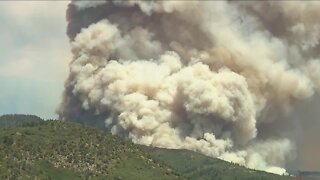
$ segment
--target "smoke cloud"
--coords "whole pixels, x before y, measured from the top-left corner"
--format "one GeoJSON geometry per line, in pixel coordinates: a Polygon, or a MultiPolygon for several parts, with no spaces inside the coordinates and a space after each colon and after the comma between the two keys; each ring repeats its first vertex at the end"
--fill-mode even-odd
{"type": "Polygon", "coordinates": [[[320,2],[266,2],[223,1],[219,2],[201,1],[129,1],[71,1],[67,12],[68,26],[67,33],[70,38],[73,56],[62,102],[58,110],[61,119],[84,123],[107,129],[113,133],[139,144],[157,147],[193,150],[214,157],[237,163],[253,168],[280,174],[284,173],[287,163],[295,159],[297,121],[289,119],[296,104],[312,97],[320,89],[320,63],[319,58],[320,22],[316,17],[320,16],[320,2]]]}

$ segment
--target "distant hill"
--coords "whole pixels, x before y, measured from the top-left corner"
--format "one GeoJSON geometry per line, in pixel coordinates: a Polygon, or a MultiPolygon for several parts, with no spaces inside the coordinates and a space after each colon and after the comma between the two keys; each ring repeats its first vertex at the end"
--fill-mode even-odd
{"type": "Polygon", "coordinates": [[[253,170],[218,159],[205,156],[201,154],[185,150],[174,150],[155,148],[137,145],[122,140],[122,139],[107,132],[79,124],[55,120],[45,121],[36,116],[28,115],[5,115],[0,117],[0,127],[2,127],[0,134],[0,179],[64,179],[68,180],[77,179],[102,179],[145,180],[196,179],[207,180],[211,179],[226,180],[255,179],[253,180],[266,179],[288,179],[291,177],[280,176],[260,171],[253,170]]]}
{"type": "Polygon", "coordinates": [[[0,128],[8,128],[13,127],[20,126],[24,124],[34,123],[38,123],[43,121],[44,120],[39,117],[34,115],[28,115],[16,114],[13,114],[9,115],[4,115],[0,116],[0,128]]]}
{"type": "Polygon", "coordinates": [[[294,173],[297,177],[297,179],[310,180],[320,180],[320,171],[298,171],[294,173]]]}

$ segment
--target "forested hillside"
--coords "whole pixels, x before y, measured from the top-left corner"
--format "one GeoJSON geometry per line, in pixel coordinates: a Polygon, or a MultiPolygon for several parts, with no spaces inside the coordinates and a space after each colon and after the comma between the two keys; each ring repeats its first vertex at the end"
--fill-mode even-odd
{"type": "Polygon", "coordinates": [[[131,143],[127,143],[117,137],[105,132],[78,124],[59,121],[45,121],[47,122],[29,124],[28,126],[4,129],[0,130],[0,179],[89,179],[147,179],[183,179],[181,176],[161,162],[153,160],[150,156],[131,143]]]}
{"type": "Polygon", "coordinates": [[[222,180],[271,180],[269,179],[278,180],[288,180],[292,177],[286,176],[282,176],[261,171],[249,169],[239,165],[221,160],[222,159],[213,158],[194,152],[186,150],[175,150],[156,148],[144,147],[145,150],[152,155],[152,157],[163,162],[177,170],[178,173],[182,174],[186,177],[190,179],[194,179],[209,180],[213,179],[222,180]]]}
{"type": "Polygon", "coordinates": [[[216,179],[223,180],[246,179],[288,179],[291,177],[285,176],[280,176],[260,171],[253,170],[231,163],[226,162],[222,160],[208,157],[191,151],[183,150],[174,150],[164,149],[135,145],[107,132],[80,124],[55,120],[49,120],[45,121],[36,116],[28,115],[5,115],[0,117],[0,124],[2,128],[0,132],[0,179],[92,179],[126,179],[130,180],[183,179],[199,179],[203,180],[216,179]]]}

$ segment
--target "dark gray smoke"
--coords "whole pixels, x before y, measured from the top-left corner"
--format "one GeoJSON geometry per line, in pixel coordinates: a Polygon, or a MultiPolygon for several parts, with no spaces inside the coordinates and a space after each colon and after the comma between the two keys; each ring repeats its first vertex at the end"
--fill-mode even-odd
{"type": "Polygon", "coordinates": [[[296,105],[313,97],[320,86],[320,67],[319,54],[320,22],[317,18],[320,14],[320,2],[251,2],[225,1],[221,2],[199,1],[130,1],[73,1],[67,10],[68,24],[67,33],[71,41],[73,59],[70,65],[70,73],[65,85],[64,97],[58,112],[61,118],[105,128],[116,134],[139,144],[168,148],[181,148],[196,151],[213,157],[217,157],[258,169],[281,174],[290,161],[294,163],[297,148],[296,143],[304,134],[301,126],[302,120],[294,117],[296,105]]]}

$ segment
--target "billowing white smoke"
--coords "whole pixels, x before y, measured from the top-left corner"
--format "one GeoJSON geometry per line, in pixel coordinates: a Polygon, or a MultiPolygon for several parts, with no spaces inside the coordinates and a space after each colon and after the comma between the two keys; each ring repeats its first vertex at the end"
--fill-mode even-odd
{"type": "Polygon", "coordinates": [[[320,23],[317,18],[320,14],[320,3],[305,2],[260,2],[158,1],[121,1],[95,2],[75,1],[68,6],[68,34],[71,40],[73,59],[70,65],[70,74],[66,84],[65,96],[58,112],[61,118],[104,127],[114,133],[139,144],[168,148],[180,148],[192,150],[254,168],[281,174],[285,172],[284,166],[294,148],[294,142],[284,126],[290,126],[284,117],[290,113],[292,105],[298,101],[311,97],[320,86],[320,67],[319,58],[320,23]]]}

